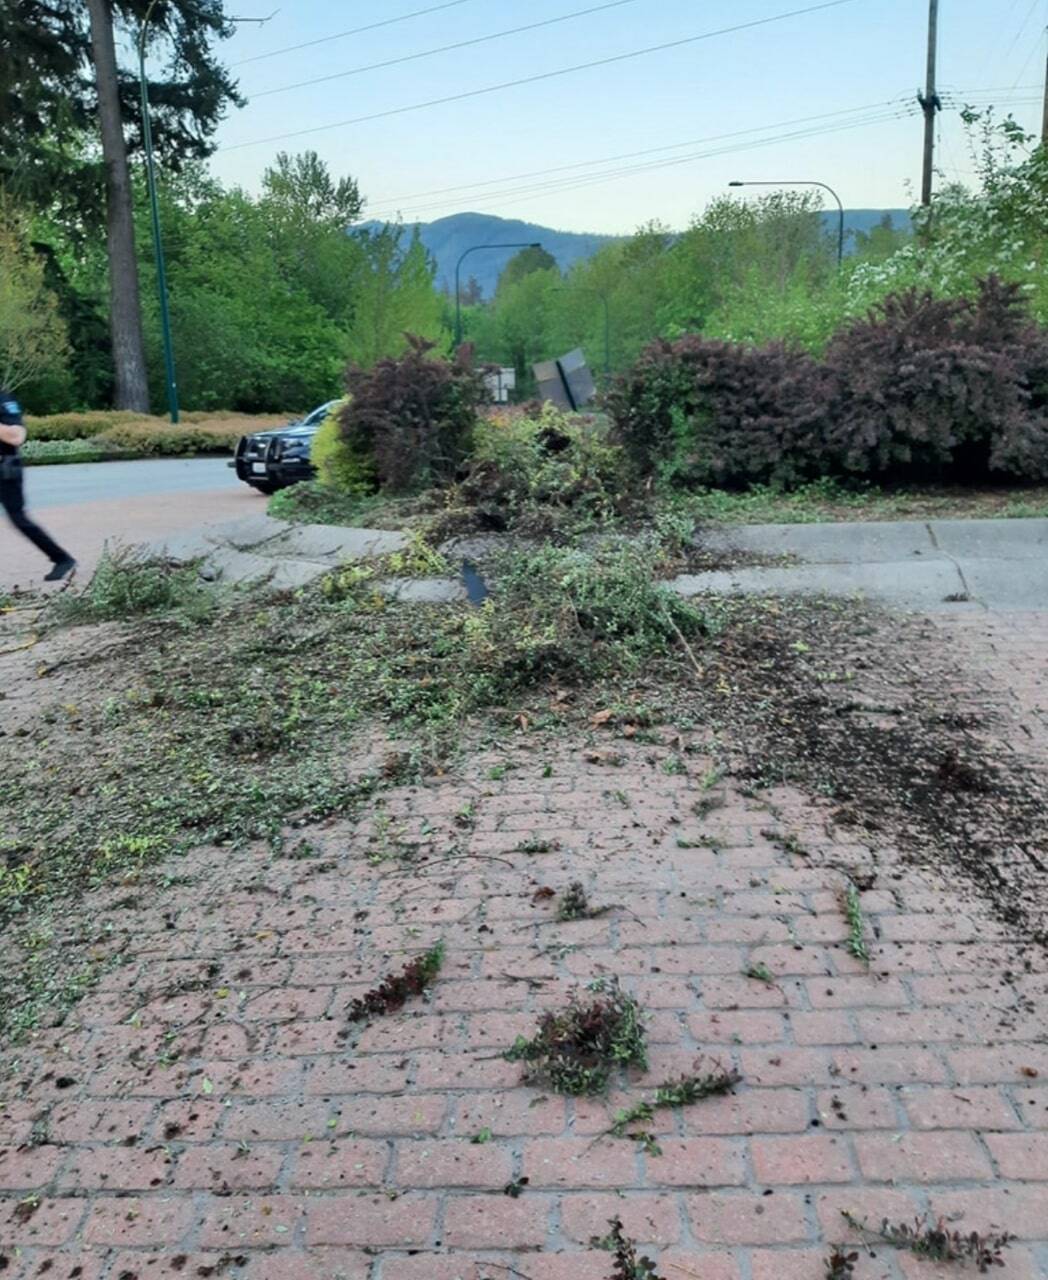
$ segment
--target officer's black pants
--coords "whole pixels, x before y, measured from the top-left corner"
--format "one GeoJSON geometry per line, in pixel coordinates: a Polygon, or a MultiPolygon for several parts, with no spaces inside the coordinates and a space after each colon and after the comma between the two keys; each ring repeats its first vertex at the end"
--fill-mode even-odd
{"type": "Polygon", "coordinates": [[[3,464],[0,459],[0,503],[13,525],[54,563],[67,558],[67,553],[39,526],[26,514],[23,487],[22,469],[20,465],[3,464]]]}

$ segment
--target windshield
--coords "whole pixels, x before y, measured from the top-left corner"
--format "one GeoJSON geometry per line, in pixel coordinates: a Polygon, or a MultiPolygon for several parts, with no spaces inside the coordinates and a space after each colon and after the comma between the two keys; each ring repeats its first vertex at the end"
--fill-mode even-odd
{"type": "Polygon", "coordinates": [[[313,411],[303,419],[301,425],[306,426],[315,426],[320,424],[326,416],[333,402],[328,402],[313,411]]]}

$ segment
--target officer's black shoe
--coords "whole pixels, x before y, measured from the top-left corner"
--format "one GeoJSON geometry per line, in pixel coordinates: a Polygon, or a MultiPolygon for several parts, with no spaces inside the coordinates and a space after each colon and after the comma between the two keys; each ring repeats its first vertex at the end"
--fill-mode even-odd
{"type": "Polygon", "coordinates": [[[70,576],[75,570],[77,566],[77,562],[72,558],[67,556],[55,563],[52,568],[45,576],[45,581],[60,581],[70,576]]]}

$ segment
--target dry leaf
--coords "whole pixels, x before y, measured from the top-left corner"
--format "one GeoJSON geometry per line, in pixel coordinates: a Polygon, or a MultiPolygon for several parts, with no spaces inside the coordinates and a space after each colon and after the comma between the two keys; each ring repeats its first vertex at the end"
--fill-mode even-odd
{"type": "Polygon", "coordinates": [[[542,886],[532,895],[532,902],[534,903],[554,897],[555,897],[555,890],[547,886],[542,886]]]}
{"type": "Polygon", "coordinates": [[[613,712],[609,709],[605,709],[594,714],[591,718],[591,725],[598,726],[606,724],[613,718],[613,712]]]}

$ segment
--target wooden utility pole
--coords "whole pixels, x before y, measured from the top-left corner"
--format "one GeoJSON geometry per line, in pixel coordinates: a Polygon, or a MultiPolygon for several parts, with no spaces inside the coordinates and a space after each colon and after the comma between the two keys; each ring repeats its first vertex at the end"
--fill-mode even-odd
{"type": "Polygon", "coordinates": [[[941,106],[936,90],[936,66],[938,9],[939,0],[929,0],[929,17],[926,86],[924,94],[917,94],[925,117],[921,203],[926,206],[931,205],[933,174],[935,118],[941,106]]]}
{"type": "Polygon", "coordinates": [[[1044,95],[1044,101],[1041,142],[1044,147],[1048,148],[1048,58],[1046,58],[1045,84],[1044,95]]]}

